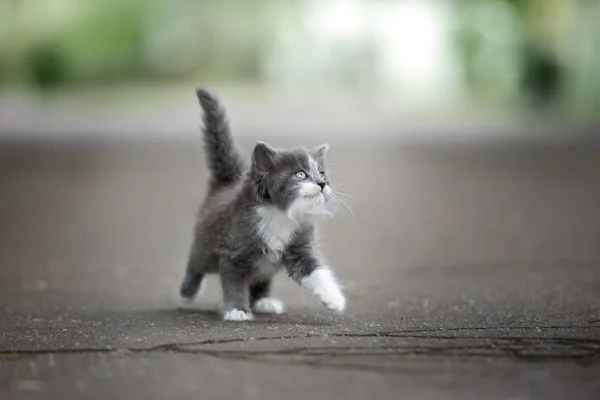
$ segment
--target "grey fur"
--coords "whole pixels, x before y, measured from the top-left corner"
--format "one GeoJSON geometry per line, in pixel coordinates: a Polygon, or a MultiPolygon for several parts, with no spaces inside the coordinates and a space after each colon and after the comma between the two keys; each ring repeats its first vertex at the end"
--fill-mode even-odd
{"type": "Polygon", "coordinates": [[[256,301],[269,296],[272,276],[281,268],[285,268],[291,278],[300,283],[314,271],[324,265],[317,252],[314,234],[314,221],[317,214],[330,206],[331,200],[324,189],[328,182],[323,174],[327,146],[322,146],[313,152],[300,149],[286,151],[276,150],[264,143],[258,142],[253,150],[251,166],[247,165],[237,149],[229,129],[225,112],[217,98],[205,89],[198,89],[197,95],[204,112],[204,140],[211,177],[209,192],[200,210],[186,273],[180,292],[183,297],[194,298],[206,273],[220,273],[223,296],[223,307],[225,312],[236,309],[249,312],[256,301]],[[312,182],[321,186],[323,206],[315,215],[301,215],[284,248],[272,248],[258,230],[262,219],[256,209],[263,206],[286,213],[299,197],[299,187],[302,182],[312,182]],[[303,170],[307,177],[300,180],[296,174],[303,170]]]}
{"type": "Polygon", "coordinates": [[[210,183],[210,191],[214,191],[220,187],[230,184],[240,179],[243,175],[246,169],[245,161],[240,155],[235,143],[231,137],[228,119],[225,111],[216,97],[207,90],[200,88],[196,92],[199,101],[204,111],[204,140],[208,166],[212,174],[212,179],[210,183]]]}

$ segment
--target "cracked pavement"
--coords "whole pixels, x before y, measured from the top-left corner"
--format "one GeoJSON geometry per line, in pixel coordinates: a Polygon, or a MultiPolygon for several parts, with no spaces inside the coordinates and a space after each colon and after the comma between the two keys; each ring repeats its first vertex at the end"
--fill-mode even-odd
{"type": "MultiPolygon", "coordinates": [[[[218,318],[219,290],[217,278],[209,278],[206,292],[194,305],[182,307],[175,296],[183,271],[195,215],[206,180],[200,143],[168,142],[82,144],[2,143],[0,154],[0,399],[43,398],[184,399],[194,397],[235,398],[432,398],[480,399],[485,398],[598,398],[600,392],[600,149],[597,145],[433,144],[372,143],[332,140],[333,179],[356,198],[353,204],[355,218],[346,211],[322,227],[324,250],[343,282],[350,304],[344,317],[332,314],[283,275],[277,278],[273,292],[287,304],[288,312],[281,316],[261,316],[249,323],[225,323],[218,318]]],[[[287,142],[254,134],[249,135],[284,146],[287,142]]]]}

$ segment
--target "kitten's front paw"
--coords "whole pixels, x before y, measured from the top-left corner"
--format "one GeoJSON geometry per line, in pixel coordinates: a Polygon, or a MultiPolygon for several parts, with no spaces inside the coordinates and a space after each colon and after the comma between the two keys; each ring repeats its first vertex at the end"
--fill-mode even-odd
{"type": "Polygon", "coordinates": [[[346,300],[340,290],[332,290],[322,294],[321,300],[326,307],[333,311],[341,313],[345,310],[346,304],[346,300]]]}
{"type": "Polygon", "coordinates": [[[301,280],[301,284],[312,291],[321,301],[325,306],[332,310],[340,313],[345,310],[346,300],[332,272],[326,268],[318,268],[310,275],[301,280]]]}
{"type": "Polygon", "coordinates": [[[233,309],[226,311],[223,316],[224,321],[249,321],[253,319],[253,315],[249,312],[243,310],[237,309],[233,309]]]}
{"type": "Polygon", "coordinates": [[[270,314],[282,314],[285,309],[284,304],[280,300],[273,298],[262,298],[255,302],[253,309],[257,313],[270,314]]]}

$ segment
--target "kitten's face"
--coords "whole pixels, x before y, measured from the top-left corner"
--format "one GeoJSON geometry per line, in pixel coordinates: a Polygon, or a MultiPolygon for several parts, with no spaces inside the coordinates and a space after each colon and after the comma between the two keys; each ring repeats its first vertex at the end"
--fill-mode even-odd
{"type": "Polygon", "coordinates": [[[331,215],[332,192],[325,169],[325,155],[329,146],[325,145],[314,151],[299,150],[285,151],[275,150],[263,143],[259,143],[255,148],[253,156],[253,171],[259,178],[257,182],[258,189],[262,196],[287,213],[289,217],[298,220],[314,217],[325,217],[331,215]]]}

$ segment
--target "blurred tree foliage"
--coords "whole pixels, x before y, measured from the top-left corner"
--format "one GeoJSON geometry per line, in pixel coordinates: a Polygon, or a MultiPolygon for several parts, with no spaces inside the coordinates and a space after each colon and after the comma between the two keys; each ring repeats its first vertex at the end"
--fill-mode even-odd
{"type": "Polygon", "coordinates": [[[178,0],[167,1],[149,0],[105,0],[101,1],[67,0],[0,0],[0,79],[31,83],[47,88],[70,82],[172,78],[180,79],[193,74],[207,77],[245,80],[259,78],[258,67],[262,49],[270,36],[267,1],[263,0],[222,2],[214,0],[198,2],[178,0]]]}
{"type": "Polygon", "coordinates": [[[549,106],[558,105],[581,114],[593,115],[600,104],[600,63],[591,60],[600,58],[600,2],[593,0],[459,0],[454,3],[459,23],[455,39],[456,48],[462,62],[464,78],[470,90],[480,96],[484,95],[499,96],[505,100],[523,99],[535,106],[549,106]]]}
{"type": "MultiPolygon", "coordinates": [[[[264,75],[264,62],[284,21],[294,21],[300,0],[206,0],[202,1],[182,0],[0,0],[0,83],[34,85],[45,90],[67,84],[90,82],[201,78],[207,80],[260,81],[264,75]]],[[[517,99],[528,99],[534,104],[549,105],[560,103],[581,113],[593,114],[600,104],[600,66],[598,62],[600,50],[600,6],[598,0],[453,0],[456,28],[453,37],[466,88],[475,95],[507,102],[517,99]]],[[[339,77],[349,76],[346,84],[361,86],[368,77],[361,81],[359,64],[369,61],[361,55],[355,63],[339,62],[339,77]]],[[[350,47],[344,54],[363,54],[350,47]]]]}

